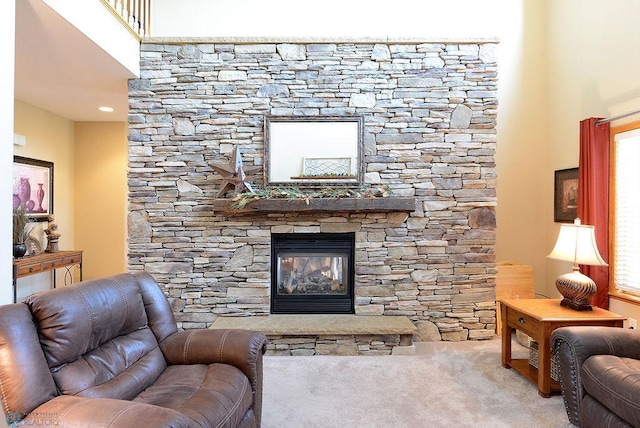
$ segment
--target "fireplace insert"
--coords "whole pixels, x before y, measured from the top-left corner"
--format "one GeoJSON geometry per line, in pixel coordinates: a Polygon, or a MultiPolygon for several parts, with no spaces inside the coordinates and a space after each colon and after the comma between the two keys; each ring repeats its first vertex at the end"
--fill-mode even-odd
{"type": "Polygon", "coordinates": [[[355,233],[310,233],[308,234],[272,234],[271,245],[271,314],[354,314],[354,271],[355,233]]]}

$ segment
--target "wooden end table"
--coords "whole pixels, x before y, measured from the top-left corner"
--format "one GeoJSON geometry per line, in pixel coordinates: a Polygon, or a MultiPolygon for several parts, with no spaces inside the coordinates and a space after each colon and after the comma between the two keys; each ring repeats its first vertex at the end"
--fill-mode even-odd
{"type": "Polygon", "coordinates": [[[502,324],[502,366],[506,368],[512,368],[534,383],[538,385],[539,395],[546,398],[550,397],[552,392],[561,392],[559,383],[551,378],[551,361],[550,338],[552,332],[558,328],[568,326],[600,326],[623,327],[623,321],[627,318],[594,306],[592,311],[577,311],[560,305],[560,299],[506,299],[500,301],[502,324]],[[538,343],[538,369],[530,365],[528,359],[511,359],[511,346],[513,329],[517,329],[525,333],[538,343]]]}

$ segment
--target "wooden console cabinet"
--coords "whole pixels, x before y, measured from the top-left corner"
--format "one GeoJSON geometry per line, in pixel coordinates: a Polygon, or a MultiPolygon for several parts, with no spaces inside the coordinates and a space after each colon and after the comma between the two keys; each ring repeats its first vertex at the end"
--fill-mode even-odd
{"type": "MultiPolygon", "coordinates": [[[[17,279],[39,273],[55,270],[62,267],[66,268],[65,281],[65,285],[67,285],[67,278],[71,278],[69,283],[73,280],[70,270],[73,266],[78,266],[80,274],[80,281],[82,281],[82,255],[83,251],[76,250],[70,251],[62,251],[55,253],[43,253],[36,255],[13,260],[13,298],[14,304],[17,300],[17,279]]],[[[56,276],[54,271],[53,280],[53,287],[56,288],[56,276]]]]}

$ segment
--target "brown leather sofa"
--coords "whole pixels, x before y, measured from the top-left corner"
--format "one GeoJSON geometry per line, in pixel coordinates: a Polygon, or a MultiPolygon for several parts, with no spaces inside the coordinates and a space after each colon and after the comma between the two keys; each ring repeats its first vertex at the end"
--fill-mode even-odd
{"type": "Polygon", "coordinates": [[[9,424],[20,421],[25,425],[47,426],[172,427],[259,427],[261,422],[263,358],[267,340],[262,333],[243,330],[222,330],[210,329],[178,331],[169,302],[154,279],[146,273],[116,275],[32,295],[25,302],[0,307],[0,389],[2,406],[9,424]]]}
{"type": "Polygon", "coordinates": [[[553,355],[558,357],[561,387],[565,405],[570,422],[579,427],[640,427],[640,331],[609,327],[583,327],[561,327],[552,333],[551,342],[553,355]]]}

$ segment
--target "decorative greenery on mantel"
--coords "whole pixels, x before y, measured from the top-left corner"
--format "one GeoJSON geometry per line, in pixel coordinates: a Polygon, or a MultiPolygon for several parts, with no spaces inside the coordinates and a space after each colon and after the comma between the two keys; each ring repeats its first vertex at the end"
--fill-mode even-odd
{"type": "Polygon", "coordinates": [[[414,197],[341,197],[337,198],[318,198],[300,199],[266,198],[255,200],[240,209],[232,208],[232,199],[213,199],[213,210],[215,214],[235,216],[294,213],[319,213],[323,212],[362,213],[382,213],[403,212],[408,213],[416,210],[417,202],[414,197]]]}
{"type": "Polygon", "coordinates": [[[332,187],[302,190],[295,187],[280,187],[263,190],[254,189],[253,193],[248,192],[237,194],[232,198],[213,199],[213,210],[215,214],[234,216],[259,215],[281,213],[315,213],[326,212],[361,213],[375,213],[412,212],[416,210],[416,198],[391,196],[385,187],[378,187],[352,189],[345,187],[332,187]]]}
{"type": "Polygon", "coordinates": [[[332,199],[339,198],[373,198],[388,197],[390,194],[387,188],[383,186],[375,187],[363,187],[359,189],[354,189],[343,187],[326,187],[317,189],[303,190],[297,187],[280,187],[268,189],[257,189],[252,192],[245,192],[237,194],[231,199],[231,207],[238,210],[242,209],[248,204],[254,201],[267,199],[304,200],[308,206],[311,199],[324,198],[332,199]]]}

